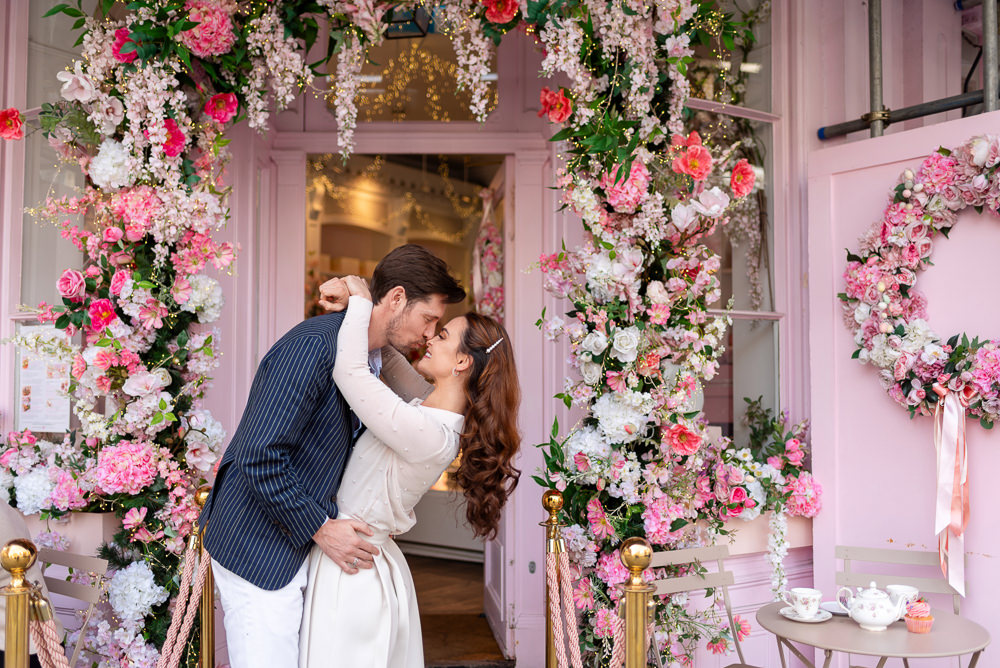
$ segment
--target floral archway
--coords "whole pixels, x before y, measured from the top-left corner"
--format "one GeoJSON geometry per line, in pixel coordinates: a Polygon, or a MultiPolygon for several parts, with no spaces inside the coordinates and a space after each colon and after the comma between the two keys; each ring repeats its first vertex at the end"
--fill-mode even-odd
{"type": "MultiPolygon", "coordinates": [[[[317,68],[335,54],[334,100],[342,155],[353,150],[358,78],[368,48],[381,42],[389,22],[415,10],[417,2],[266,0],[138,0],[119,16],[113,0],[100,0],[92,17],[78,0],[49,12],[68,16],[81,33],[82,57],[61,73],[62,100],[42,107],[40,127],[63,159],[78,164],[88,181],[80,196],[47,200],[41,212],[86,254],[86,267],[66,269],[59,280],[60,305],[39,304],[37,317],[69,335],[60,340],[22,338],[16,343],[65,360],[72,368],[71,398],[81,427],[58,444],[39,440],[29,432],[13,433],[0,460],[1,482],[20,509],[55,516],[81,509],[112,510],[123,526],[103,552],[117,570],[87,645],[104,665],[153,665],[164,640],[183,545],[197,518],[192,490],[211,474],[226,434],[200,403],[215,362],[222,291],[212,272],[228,270],[238,250],[211,237],[229,218],[224,170],[229,155],[225,130],[242,120],[263,133],[272,106],[280,110],[312,83],[317,68]],[[323,39],[327,57],[309,65],[305,57],[323,39]]],[[[719,297],[719,259],[703,241],[754,188],[754,170],[733,146],[706,146],[697,133],[683,133],[693,41],[731,46],[746,28],[704,0],[593,1],[449,0],[426,7],[456,46],[460,85],[471,92],[473,114],[485,120],[487,63],[504,34],[523,29],[543,51],[542,74],[566,80],[566,85],[541,88],[541,113],[560,128],[551,139],[564,144],[567,161],[557,184],[588,232],[585,245],[540,258],[547,289],[570,302],[567,315],[541,318],[544,331],[569,335],[578,376],[558,398],[587,407],[587,420],[563,439],[555,425],[539,485],[564,489],[584,649],[603,658],[610,654],[611,618],[624,572],[613,548],[627,536],[644,535],[657,546],[688,545],[722,529],[723,521],[777,507],[808,515],[816,513],[818,488],[803,468],[801,433],[776,420],[754,452],[733,452],[710,440],[691,394],[716,371],[728,320],[706,311],[719,297]]],[[[679,662],[687,661],[699,640],[724,651],[729,630],[675,598],[658,602],[656,646],[679,662]]],[[[21,112],[10,108],[0,114],[0,135],[10,140],[23,136],[21,112]]]]}

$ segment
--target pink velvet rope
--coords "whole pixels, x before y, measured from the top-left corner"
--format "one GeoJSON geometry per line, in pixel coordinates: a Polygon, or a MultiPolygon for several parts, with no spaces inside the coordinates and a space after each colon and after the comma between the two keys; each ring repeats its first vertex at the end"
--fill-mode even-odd
{"type": "Polygon", "coordinates": [[[69,664],[63,647],[59,640],[54,621],[50,620],[43,622],[32,620],[29,625],[32,638],[37,650],[38,659],[44,668],[69,668],[69,664]]]}
{"type": "Polygon", "coordinates": [[[195,582],[191,590],[186,613],[184,619],[183,626],[179,635],[180,640],[174,645],[171,661],[168,668],[177,668],[181,659],[184,646],[190,634],[199,606],[202,591],[210,562],[209,558],[203,558],[200,563],[195,582]]]}
{"type": "Polygon", "coordinates": [[[557,571],[557,554],[549,552],[546,556],[546,574],[549,611],[553,638],[558,668],[567,668],[567,658],[565,650],[565,636],[560,612],[559,581],[557,571]]]}
{"type": "MultiPolygon", "coordinates": [[[[191,576],[197,551],[189,547],[186,553],[180,586],[176,601],[170,626],[158,660],[156,668],[175,668],[179,662],[181,652],[176,648],[183,647],[184,642],[178,642],[178,633],[184,621],[189,603],[194,603],[190,588],[191,576]],[[176,653],[176,660],[173,658],[176,653]]],[[[202,562],[208,562],[204,558],[202,562]]]]}
{"type": "Polygon", "coordinates": [[[559,553],[559,572],[562,594],[562,602],[565,619],[565,634],[569,634],[568,642],[570,653],[570,661],[573,668],[582,668],[582,661],[580,649],[579,636],[571,583],[569,558],[567,552],[559,553]]]}

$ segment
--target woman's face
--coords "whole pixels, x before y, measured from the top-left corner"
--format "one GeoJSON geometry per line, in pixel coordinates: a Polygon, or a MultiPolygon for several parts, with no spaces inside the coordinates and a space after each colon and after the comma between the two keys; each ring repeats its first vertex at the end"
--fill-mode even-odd
{"type": "Polygon", "coordinates": [[[436,380],[453,375],[453,370],[457,368],[461,372],[471,360],[467,354],[460,351],[460,344],[467,328],[467,322],[465,317],[457,317],[448,322],[439,333],[428,341],[426,352],[416,365],[416,369],[426,377],[436,380]]]}

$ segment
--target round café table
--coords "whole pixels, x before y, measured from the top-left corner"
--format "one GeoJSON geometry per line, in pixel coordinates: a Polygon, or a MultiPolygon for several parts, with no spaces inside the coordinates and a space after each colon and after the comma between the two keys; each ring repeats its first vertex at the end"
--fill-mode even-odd
{"type": "Polygon", "coordinates": [[[934,621],[930,634],[910,633],[902,620],[894,623],[882,632],[866,631],[848,617],[835,615],[828,621],[817,623],[805,623],[789,620],[778,613],[787,603],[774,602],[759,609],[755,617],[759,625],[776,636],[782,665],[786,668],[784,646],[809,667],[816,668],[792,643],[796,642],[823,650],[825,655],[824,668],[829,668],[834,652],[840,652],[881,657],[876,668],[882,668],[889,658],[928,658],[972,655],[968,668],[975,668],[981,653],[990,641],[990,634],[977,623],[944,610],[932,609],[934,621]]]}

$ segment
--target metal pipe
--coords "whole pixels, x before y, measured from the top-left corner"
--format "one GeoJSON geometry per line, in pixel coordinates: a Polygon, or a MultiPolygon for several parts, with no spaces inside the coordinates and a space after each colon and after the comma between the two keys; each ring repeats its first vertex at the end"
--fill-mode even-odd
{"type": "MultiPolygon", "coordinates": [[[[983,91],[979,90],[889,111],[889,117],[885,124],[894,123],[979,104],[983,102],[983,91]]],[[[817,132],[819,139],[824,140],[867,129],[870,125],[866,119],[857,119],[819,128],[817,132]]]]}
{"type": "MultiPolygon", "coordinates": [[[[882,23],[881,0],[868,0],[869,71],[870,101],[870,111],[874,114],[883,110],[882,66],[882,23]]],[[[884,131],[884,121],[875,118],[870,125],[872,137],[882,136],[884,131]]]]}
{"type": "Polygon", "coordinates": [[[983,53],[983,68],[984,112],[996,111],[998,107],[997,95],[1000,88],[1000,72],[998,72],[998,33],[997,0],[983,0],[982,9],[983,53]]]}
{"type": "Polygon", "coordinates": [[[624,668],[644,668],[648,667],[647,656],[647,627],[649,623],[649,596],[656,589],[644,581],[642,573],[650,565],[652,550],[650,543],[642,538],[634,537],[627,539],[622,545],[619,557],[630,573],[629,578],[621,588],[624,594],[625,632],[625,655],[624,668]]]}
{"type": "MultiPolygon", "coordinates": [[[[215,662],[215,615],[214,580],[210,564],[205,575],[199,610],[200,620],[200,637],[199,668],[215,668],[215,662]]],[[[195,492],[195,502],[199,509],[203,508],[211,491],[211,485],[203,485],[195,492]]],[[[198,540],[200,553],[200,559],[211,559],[210,555],[204,550],[204,530],[199,534],[196,527],[195,536],[198,540]]]]}
{"type": "Polygon", "coordinates": [[[26,539],[14,539],[6,544],[0,552],[0,565],[11,574],[10,584],[3,588],[0,592],[6,599],[6,606],[4,668],[29,668],[29,617],[30,595],[34,588],[25,579],[26,572],[36,561],[37,549],[33,543],[26,539]]]}
{"type": "MultiPolygon", "coordinates": [[[[550,554],[558,555],[565,551],[565,545],[561,533],[561,527],[565,525],[559,521],[558,516],[563,507],[564,502],[561,492],[554,490],[547,490],[542,497],[542,506],[550,516],[539,525],[546,528],[546,558],[550,554]]],[[[552,596],[559,597],[558,589],[553,592],[546,586],[545,608],[546,628],[546,668],[557,668],[558,664],[552,626],[553,621],[549,612],[551,608],[549,601],[552,596]]],[[[577,638],[571,638],[570,642],[577,642],[577,638]]],[[[557,569],[557,584],[559,574],[557,569]]],[[[556,564],[558,570],[558,556],[556,564]]]]}

